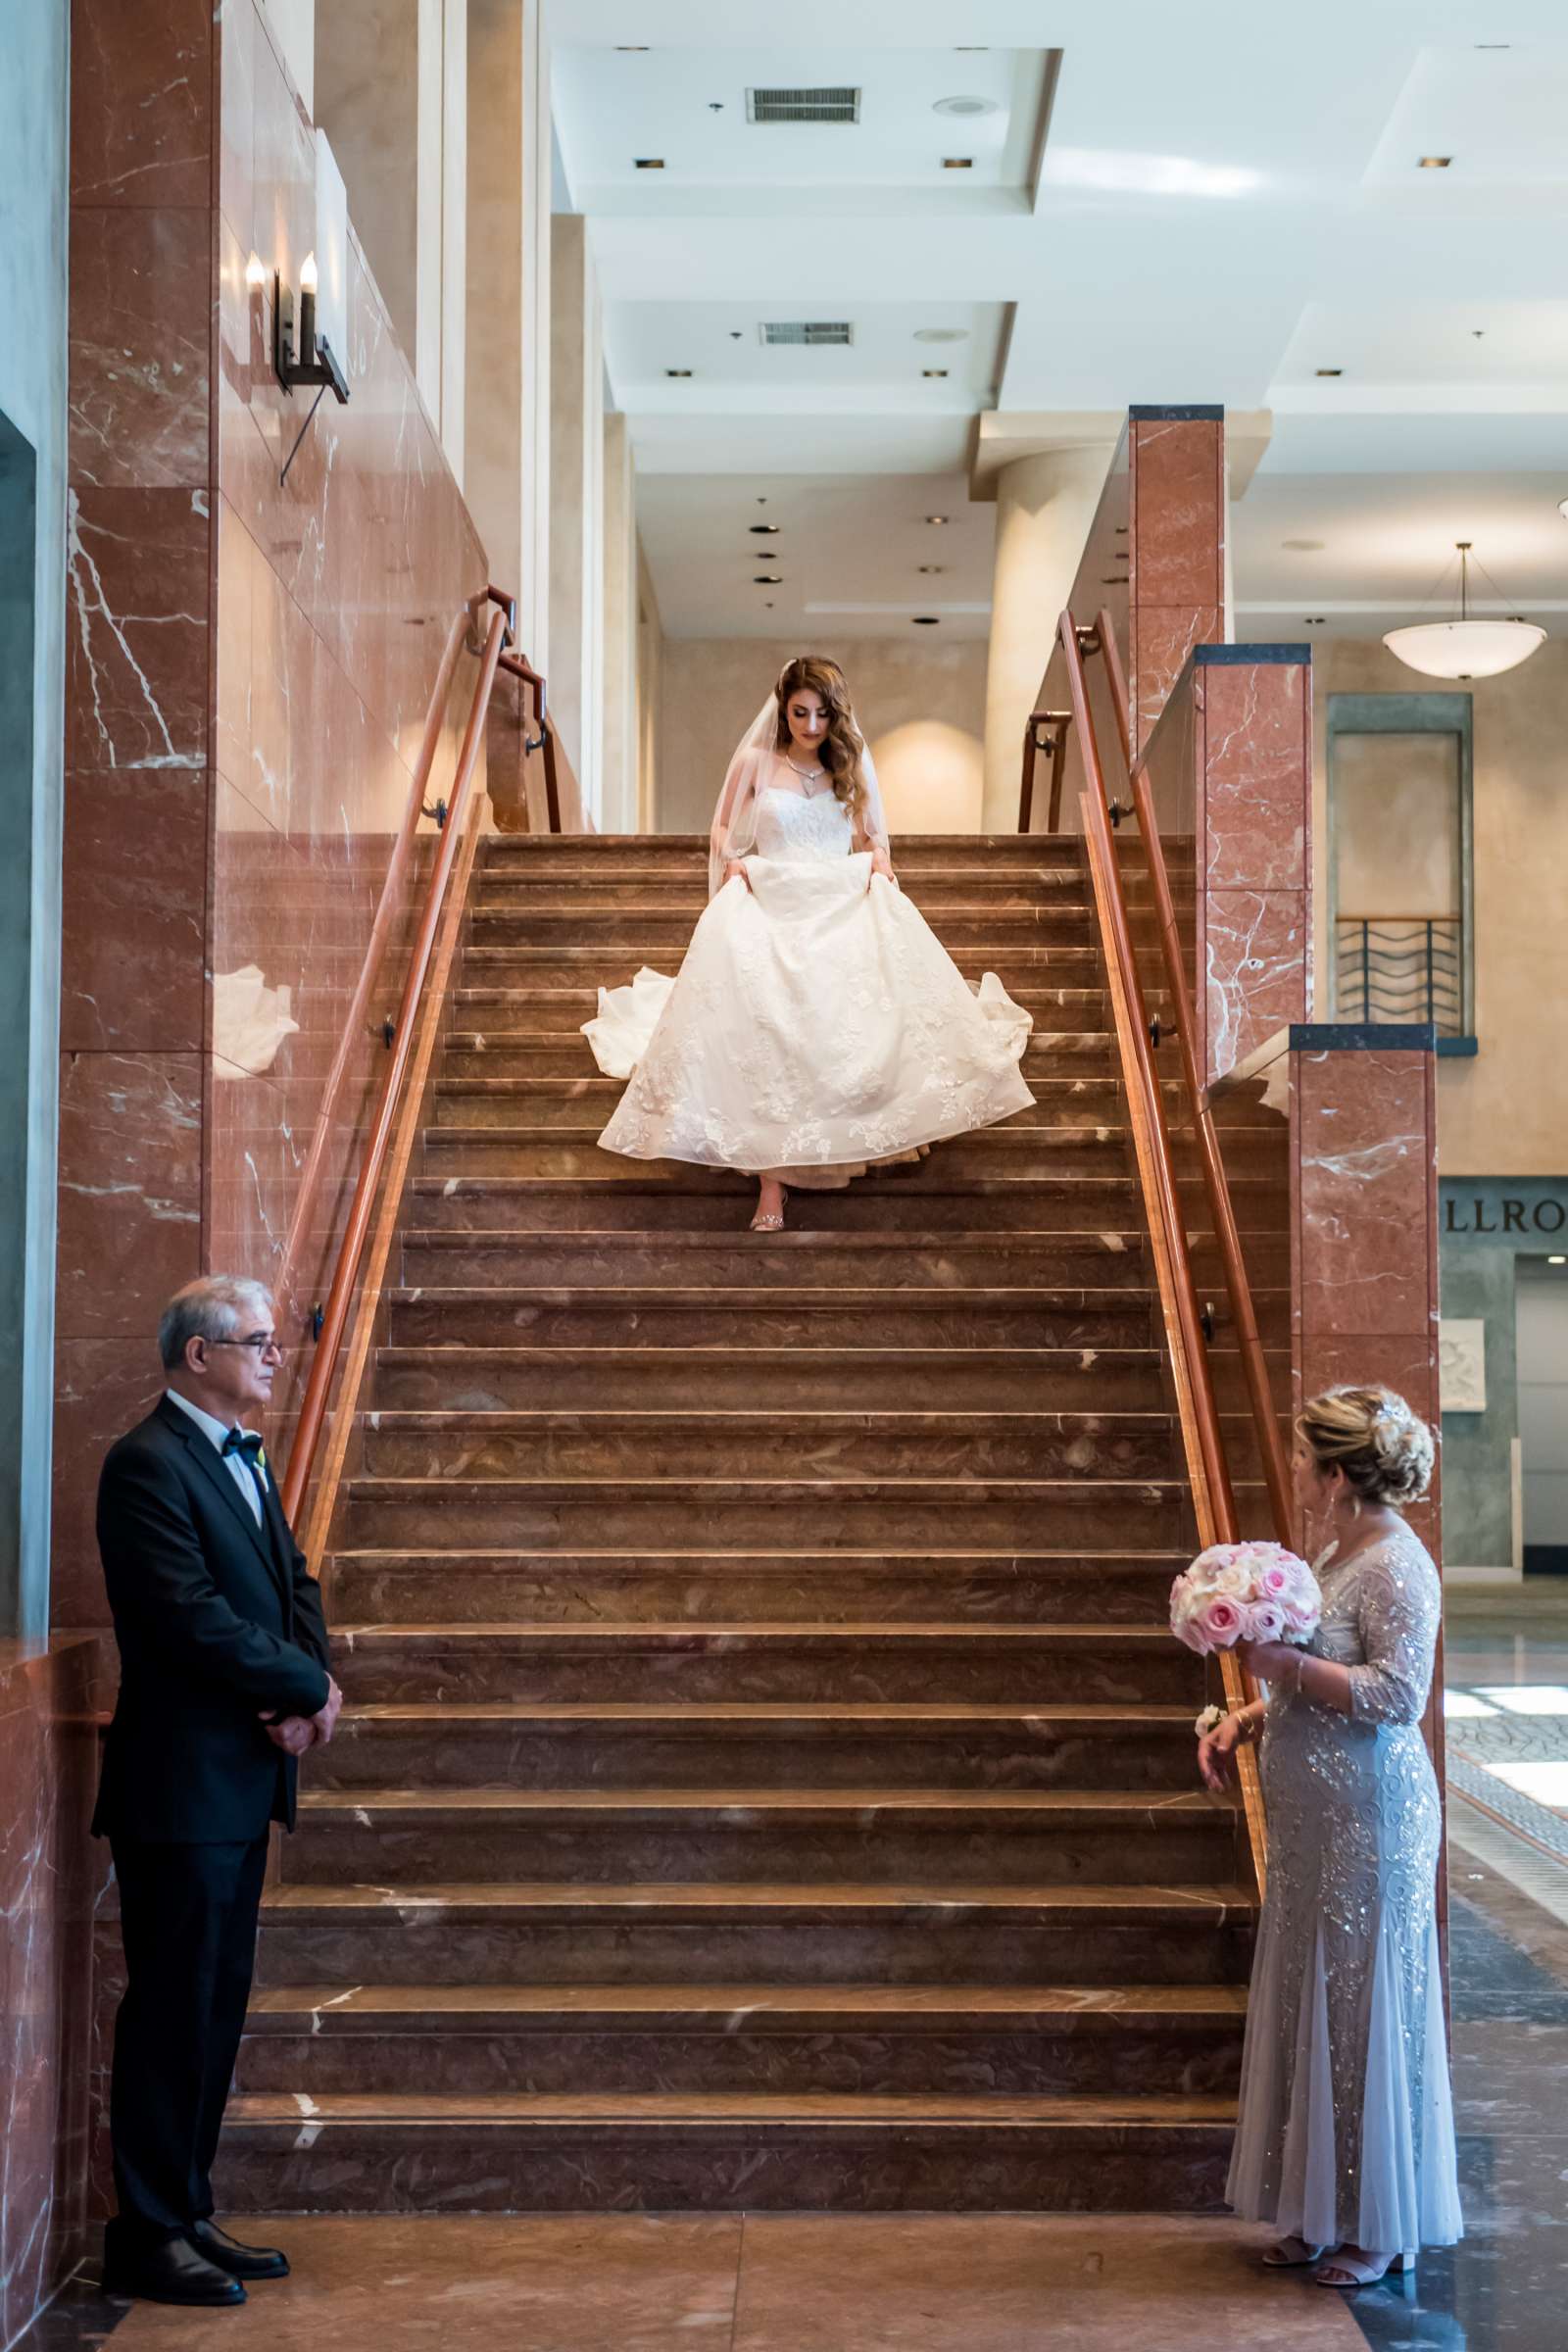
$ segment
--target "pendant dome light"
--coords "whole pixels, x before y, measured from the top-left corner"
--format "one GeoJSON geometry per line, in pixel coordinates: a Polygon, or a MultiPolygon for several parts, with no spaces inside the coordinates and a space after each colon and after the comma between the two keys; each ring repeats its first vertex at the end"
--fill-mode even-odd
{"type": "Polygon", "coordinates": [[[1460,562],[1460,612],[1457,619],[1407,626],[1385,633],[1382,642],[1404,664],[1426,675],[1461,681],[1500,674],[1520,664],[1545,641],[1545,629],[1518,618],[1472,618],[1468,612],[1468,565],[1473,542],[1457,542],[1460,562]]]}

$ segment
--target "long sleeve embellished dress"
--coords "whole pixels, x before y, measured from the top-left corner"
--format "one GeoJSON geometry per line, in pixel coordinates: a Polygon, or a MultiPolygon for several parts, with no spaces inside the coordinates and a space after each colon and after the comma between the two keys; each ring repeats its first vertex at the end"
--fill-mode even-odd
{"type": "Polygon", "coordinates": [[[1462,2234],[1436,1922],[1436,1878],[1442,1827],[1438,1788],[1420,1727],[1432,1677],[1441,1611],[1439,1576],[1425,1546],[1404,1525],[1335,1569],[1330,1554],[1318,1567],[1325,1608],[1309,1650],[1348,1667],[1354,1701],[1349,1715],[1298,1694],[1271,1694],[1260,1759],[1269,1837],[1268,1881],[1250,1989],[1238,2128],[1227,2193],[1234,2210],[1313,2243],[1384,2253],[1455,2242],[1462,2234]]]}

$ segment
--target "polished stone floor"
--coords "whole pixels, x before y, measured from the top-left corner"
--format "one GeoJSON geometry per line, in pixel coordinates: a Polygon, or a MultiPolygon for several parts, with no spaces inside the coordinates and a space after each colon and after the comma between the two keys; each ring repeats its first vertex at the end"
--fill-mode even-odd
{"type": "Polygon", "coordinates": [[[1262,2233],[1223,2222],[1035,2217],[583,2217],[294,2221],[254,2227],[288,2243],[296,2276],[282,2286],[257,2288],[241,2313],[188,2315],[103,2301],[85,2275],[23,2341],[26,2352],[80,2352],[114,2335],[113,2352],[205,2352],[265,2342],[270,2352],[668,2352],[702,2343],[723,2352],[1183,2352],[1194,2343],[1259,2352],[1549,2352],[1568,2343],[1568,2105],[1561,2093],[1568,2048],[1568,1866],[1551,1845],[1568,1813],[1526,1793],[1540,1813],[1515,1820],[1494,1793],[1518,1788],[1517,1766],[1568,1759],[1568,1592],[1454,1603],[1446,1627],[1451,1735],[1470,1742],[1480,1802],[1455,1788],[1449,1812],[1454,2074],[1468,2234],[1460,2248],[1424,2257],[1417,2281],[1340,2299],[1296,2277],[1268,2278],[1255,2265],[1262,2233]]]}

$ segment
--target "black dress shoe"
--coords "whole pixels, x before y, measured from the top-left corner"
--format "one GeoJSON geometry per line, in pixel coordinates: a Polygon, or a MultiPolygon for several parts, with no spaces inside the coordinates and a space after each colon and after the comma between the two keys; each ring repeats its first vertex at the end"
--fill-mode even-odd
{"type": "Polygon", "coordinates": [[[231,2307],[245,2303],[245,2288],[238,2278],[218,2267],[183,2236],[157,2243],[126,2248],[110,2240],[106,2244],[102,2291],[108,2296],[122,2296],[179,2306],[231,2307]]]}
{"type": "Polygon", "coordinates": [[[233,2239],[209,2219],[195,2222],[190,2232],[191,2242],[209,2262],[235,2279],[280,2278],[288,2276],[290,2267],[286,2257],[280,2250],[250,2247],[233,2239]]]}

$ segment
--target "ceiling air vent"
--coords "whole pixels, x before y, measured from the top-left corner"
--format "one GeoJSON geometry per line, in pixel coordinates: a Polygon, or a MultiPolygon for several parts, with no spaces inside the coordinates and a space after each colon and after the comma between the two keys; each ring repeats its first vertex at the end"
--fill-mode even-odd
{"type": "Polygon", "coordinates": [[[860,119],[861,90],[852,86],[829,86],[821,87],[796,87],[749,88],[747,94],[747,120],[754,123],[858,123],[860,119]]]}
{"type": "Polygon", "coordinates": [[[853,323],[845,321],[770,321],[760,324],[760,336],[763,346],[827,347],[848,347],[854,343],[853,323]]]}

